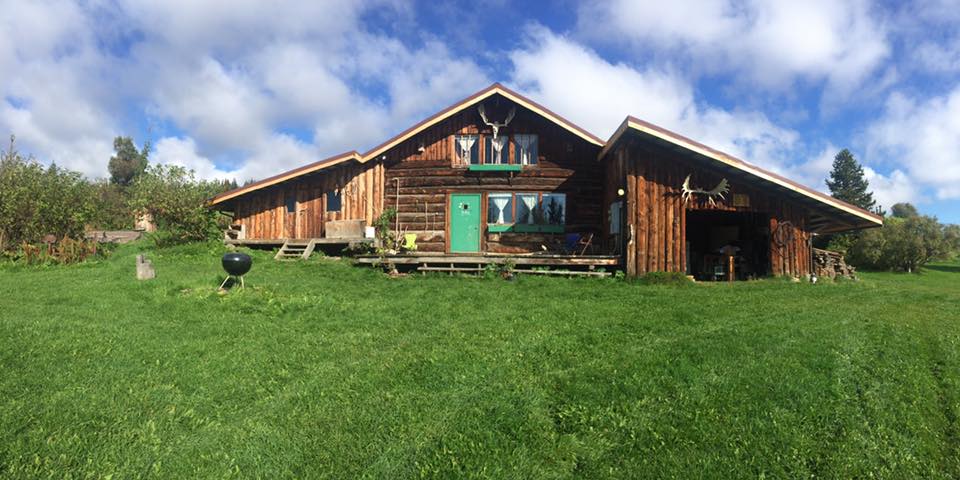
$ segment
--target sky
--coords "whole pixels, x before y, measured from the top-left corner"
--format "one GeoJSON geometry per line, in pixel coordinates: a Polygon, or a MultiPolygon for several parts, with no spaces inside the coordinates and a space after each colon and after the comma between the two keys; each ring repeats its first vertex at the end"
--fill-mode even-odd
{"type": "Polygon", "coordinates": [[[946,222],[960,223],[960,0],[930,0],[925,2],[696,0],[649,1],[623,0],[531,2],[499,0],[449,1],[360,0],[354,1],[155,0],[0,0],[0,134],[15,133],[17,149],[42,161],[77,170],[92,178],[105,177],[114,137],[122,134],[152,145],[151,162],[186,166],[204,178],[259,179],[348,150],[367,150],[439,110],[495,82],[501,82],[603,138],[608,138],[626,115],[636,116],[823,191],[834,154],[846,147],[861,161],[878,202],[886,208],[905,200],[946,222]]]}

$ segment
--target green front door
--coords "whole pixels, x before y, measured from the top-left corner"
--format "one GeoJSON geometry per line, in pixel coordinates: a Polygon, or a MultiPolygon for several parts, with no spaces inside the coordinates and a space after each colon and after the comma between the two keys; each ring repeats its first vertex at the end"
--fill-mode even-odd
{"type": "Polygon", "coordinates": [[[476,253],[480,251],[481,202],[481,194],[450,194],[450,251],[458,253],[476,253]]]}

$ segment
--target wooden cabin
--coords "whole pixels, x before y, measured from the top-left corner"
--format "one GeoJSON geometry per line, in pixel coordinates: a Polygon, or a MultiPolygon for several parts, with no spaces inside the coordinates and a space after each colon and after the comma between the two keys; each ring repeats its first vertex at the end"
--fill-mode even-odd
{"type": "Polygon", "coordinates": [[[376,162],[365,163],[357,152],[349,152],[298,168],[218,195],[211,202],[215,209],[233,212],[233,223],[241,233],[240,240],[266,244],[281,244],[288,239],[326,238],[333,223],[354,220],[369,226],[382,212],[384,185],[383,165],[376,162]]]}
{"type": "Polygon", "coordinates": [[[599,157],[605,168],[605,225],[607,243],[622,252],[627,274],[638,275],[654,271],[685,272],[702,280],[728,276],[727,262],[733,257],[735,275],[740,279],[775,275],[801,277],[812,273],[812,235],[882,226],[882,217],[850,205],[677,134],[629,116],[606,144],[599,157]]]}
{"type": "Polygon", "coordinates": [[[308,165],[220,195],[212,199],[213,208],[231,212],[246,241],[279,244],[288,239],[326,238],[339,222],[350,221],[369,226],[387,208],[396,209],[395,233],[416,235],[418,251],[444,255],[531,255],[553,252],[573,235],[590,240],[590,254],[616,255],[630,276],[655,271],[685,272],[702,279],[729,278],[727,262],[734,264],[737,279],[774,275],[804,276],[810,273],[812,235],[880,226],[882,218],[654,125],[629,116],[607,142],[507,88],[496,83],[425,120],[362,155],[354,151],[308,165]]]}

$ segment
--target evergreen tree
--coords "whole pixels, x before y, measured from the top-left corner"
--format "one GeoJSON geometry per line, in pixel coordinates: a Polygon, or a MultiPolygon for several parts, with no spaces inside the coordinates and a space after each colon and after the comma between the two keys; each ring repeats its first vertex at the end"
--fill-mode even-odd
{"type": "Polygon", "coordinates": [[[148,157],[150,150],[150,143],[145,144],[142,150],[138,151],[131,137],[125,137],[121,136],[115,138],[114,143],[115,155],[109,160],[108,169],[111,176],[111,183],[123,186],[131,185],[136,178],[143,174],[148,164],[148,157]]]}
{"type": "Polygon", "coordinates": [[[865,178],[862,165],[857,161],[849,150],[843,148],[835,157],[830,177],[826,183],[833,197],[869,211],[878,211],[872,192],[868,191],[869,183],[865,178]]]}

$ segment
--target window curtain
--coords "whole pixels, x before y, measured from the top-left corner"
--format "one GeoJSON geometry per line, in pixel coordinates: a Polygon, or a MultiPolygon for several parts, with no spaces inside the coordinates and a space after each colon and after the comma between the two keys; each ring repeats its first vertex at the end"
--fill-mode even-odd
{"type": "Polygon", "coordinates": [[[510,198],[506,196],[499,196],[491,198],[498,212],[498,215],[496,223],[501,224],[505,223],[505,219],[504,212],[505,208],[509,202],[510,198]]]}
{"type": "Polygon", "coordinates": [[[504,163],[503,152],[507,142],[507,138],[503,136],[499,136],[497,139],[491,138],[491,146],[493,153],[493,158],[491,163],[500,164],[504,163]]]}
{"type": "Polygon", "coordinates": [[[534,224],[533,212],[537,205],[537,195],[518,195],[519,198],[523,203],[527,210],[526,213],[526,218],[522,219],[522,223],[518,218],[518,223],[534,224]]]}
{"type": "Polygon", "coordinates": [[[531,135],[516,135],[516,143],[520,150],[520,160],[522,165],[531,165],[531,148],[535,141],[535,137],[531,135]]]}
{"type": "Polygon", "coordinates": [[[476,141],[476,137],[464,135],[458,137],[458,142],[461,152],[461,157],[462,161],[466,164],[472,163],[471,155],[471,151],[473,146],[476,141]]]}

